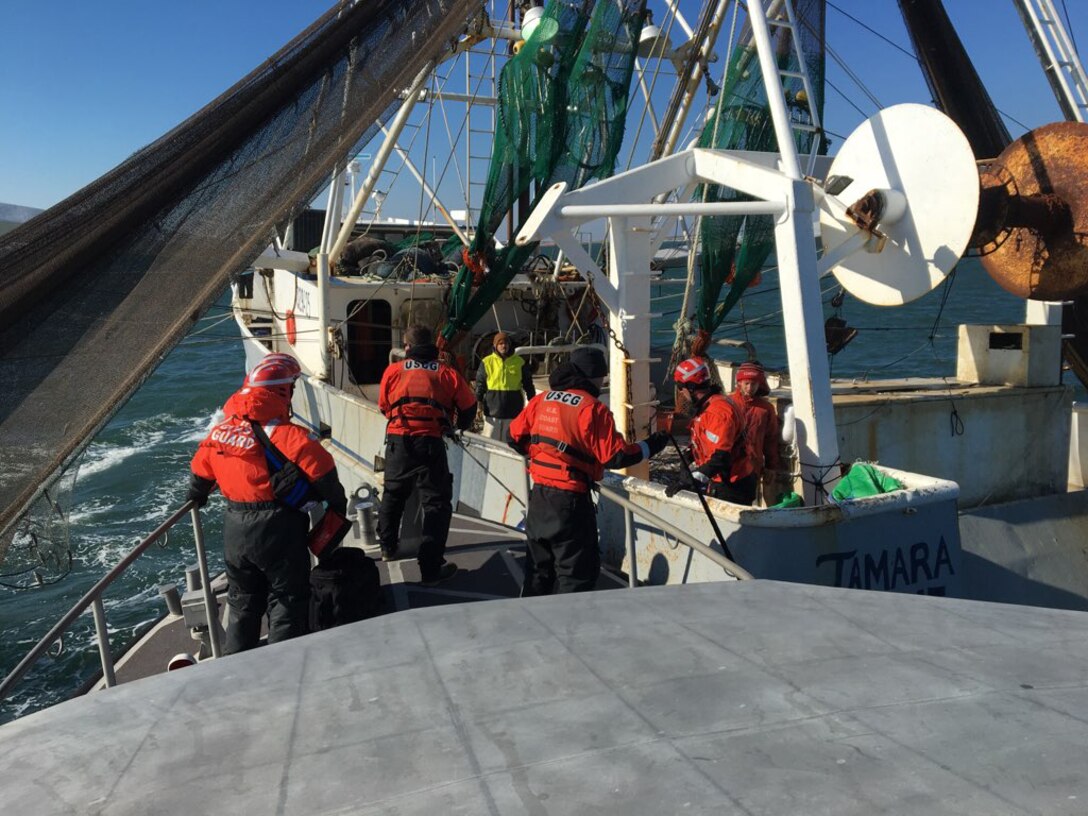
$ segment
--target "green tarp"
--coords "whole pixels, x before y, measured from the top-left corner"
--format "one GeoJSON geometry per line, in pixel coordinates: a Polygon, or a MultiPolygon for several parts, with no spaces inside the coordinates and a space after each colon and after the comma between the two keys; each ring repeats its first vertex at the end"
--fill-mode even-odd
{"type": "Polygon", "coordinates": [[[894,478],[880,471],[872,465],[867,463],[855,463],[835,487],[831,495],[832,500],[836,502],[869,497],[903,489],[904,485],[894,478]]]}

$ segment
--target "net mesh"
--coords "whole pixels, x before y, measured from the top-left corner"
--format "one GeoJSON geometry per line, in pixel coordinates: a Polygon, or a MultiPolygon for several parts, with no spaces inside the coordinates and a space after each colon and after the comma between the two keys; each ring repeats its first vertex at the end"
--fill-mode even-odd
{"type": "MultiPolygon", "coordinates": [[[[707,336],[716,330],[758,274],[774,246],[774,222],[771,216],[715,216],[702,218],[699,229],[702,282],[697,301],[696,327],[707,336]],[[731,284],[726,296],[719,300],[725,284],[731,284]]],[[[756,50],[749,36],[742,35],[730,59],[722,92],[697,144],[704,148],[776,152],[778,147],[756,50]]],[[[793,76],[781,77],[791,122],[812,127],[811,110],[815,110],[822,122],[825,59],[823,46],[826,0],[797,0],[794,4],[797,34],[815,100],[807,101],[802,80],[793,76]]],[[[794,30],[775,26],[771,30],[778,65],[781,71],[800,71],[792,39],[794,30]]],[[[696,190],[695,197],[708,202],[750,202],[751,197],[719,185],[702,185],[696,190]]],[[[818,135],[810,131],[794,130],[798,154],[809,154],[818,135]]],[[[826,143],[821,139],[818,153],[826,153],[826,143]]]]}
{"type": "Polygon", "coordinates": [[[631,79],[645,12],[645,0],[610,0],[594,3],[551,0],[540,23],[517,55],[504,67],[499,84],[499,122],[478,228],[471,247],[466,252],[468,264],[460,269],[451,293],[449,320],[442,333],[448,339],[471,327],[484,315],[520,269],[536,253],[537,243],[494,250],[494,233],[516,201],[535,184],[537,196],[560,180],[574,190],[592,179],[611,176],[623,137],[631,79]]]}
{"type": "Polygon", "coordinates": [[[0,382],[0,531],[6,531],[56,474],[123,403],[222,290],[231,275],[245,269],[270,241],[309,201],[361,142],[367,141],[427,60],[443,52],[479,3],[466,0],[375,0],[363,4],[343,0],[232,88],[170,132],[71,197],[0,239],[0,382]]]}

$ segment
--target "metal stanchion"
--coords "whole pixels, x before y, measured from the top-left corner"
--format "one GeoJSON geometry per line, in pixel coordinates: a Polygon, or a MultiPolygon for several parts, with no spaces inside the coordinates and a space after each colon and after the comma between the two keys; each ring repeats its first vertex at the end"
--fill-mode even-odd
{"type": "Polygon", "coordinates": [[[208,572],[203,532],[198,508],[194,505],[191,512],[195,543],[199,566],[206,614],[213,658],[219,658],[222,653],[220,642],[220,629],[218,613],[218,609],[211,586],[211,582],[208,572]]]}
{"type": "Polygon", "coordinates": [[[104,606],[100,596],[93,599],[92,608],[105,686],[108,688],[116,685],[116,679],[114,669],[114,664],[110,648],[104,606]]]}
{"type": "Polygon", "coordinates": [[[629,589],[638,587],[638,573],[636,557],[636,550],[634,534],[634,520],[633,513],[628,509],[624,507],[625,538],[628,562],[629,589]]]}

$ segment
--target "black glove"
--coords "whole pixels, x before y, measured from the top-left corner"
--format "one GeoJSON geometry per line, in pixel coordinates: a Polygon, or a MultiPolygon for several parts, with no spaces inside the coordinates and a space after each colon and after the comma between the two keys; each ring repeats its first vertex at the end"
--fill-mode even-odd
{"type": "Polygon", "coordinates": [[[648,446],[651,458],[659,453],[669,444],[670,438],[669,434],[663,431],[656,431],[645,440],[648,446]]]}
{"type": "Polygon", "coordinates": [[[698,491],[698,484],[689,474],[684,473],[671,481],[666,487],[665,492],[666,496],[671,498],[679,492],[683,490],[698,491]]]}
{"type": "Polygon", "coordinates": [[[209,494],[216,482],[205,479],[195,474],[191,474],[190,481],[186,497],[186,501],[192,501],[199,508],[203,508],[207,503],[209,494]]]}

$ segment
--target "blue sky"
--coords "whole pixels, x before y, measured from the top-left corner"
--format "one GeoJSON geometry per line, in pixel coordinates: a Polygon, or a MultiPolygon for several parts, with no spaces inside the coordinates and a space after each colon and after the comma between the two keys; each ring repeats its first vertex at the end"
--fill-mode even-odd
{"type": "MultiPolygon", "coordinates": [[[[46,207],[79,189],[200,108],[266,58],[327,8],[328,0],[188,0],[182,4],[149,0],[63,0],[53,3],[7,0],[4,4],[4,47],[0,51],[0,108],[6,113],[0,132],[0,202],[46,207]]],[[[1031,50],[1011,0],[946,0],[946,5],[976,65],[1000,109],[1031,128],[1059,118],[1059,110],[1031,50]]],[[[829,6],[827,36],[832,47],[860,74],[884,106],[905,101],[929,101],[921,74],[913,61],[829,6]]],[[[911,48],[894,0],[832,0],[833,5],[856,17],[906,49],[911,48]]],[[[832,90],[828,89],[827,128],[845,136],[863,117],[832,90]]],[[[1088,44],[1088,0],[1067,0],[1077,41],[1088,44]]],[[[829,62],[828,77],[869,114],[876,111],[838,67],[829,62]]],[[[699,6],[694,0],[682,0],[681,5],[693,23],[699,6]]],[[[1014,137],[1023,130],[1009,122],[1014,137]]]]}

